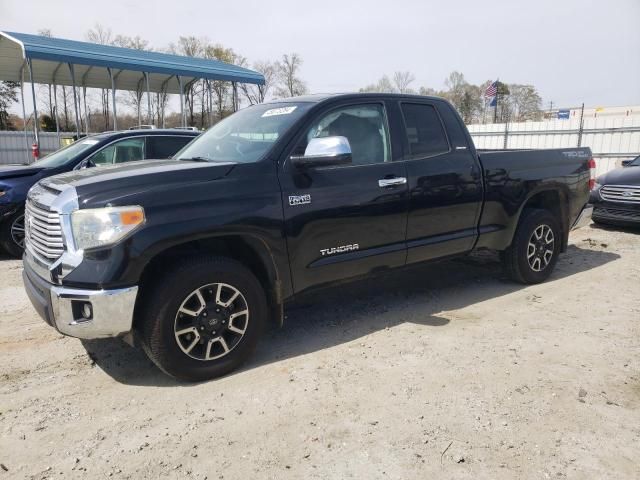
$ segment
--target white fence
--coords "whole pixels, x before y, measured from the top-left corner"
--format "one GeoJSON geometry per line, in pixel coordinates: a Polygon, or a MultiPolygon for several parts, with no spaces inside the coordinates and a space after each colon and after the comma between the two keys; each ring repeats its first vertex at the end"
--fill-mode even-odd
{"type": "Polygon", "coordinates": [[[585,118],[581,129],[579,118],[563,120],[548,120],[537,122],[527,122],[504,124],[483,124],[467,125],[477,149],[532,149],[574,147],[580,146],[590,147],[596,160],[597,176],[619,166],[622,160],[633,158],[640,155],[640,115],[614,118],[585,118]]]}
{"type": "MultiPolygon", "coordinates": [[[[0,164],[23,163],[32,162],[33,160],[31,153],[31,146],[34,141],[33,131],[27,132],[26,137],[24,131],[0,131],[0,164]]],[[[58,149],[59,145],[57,134],[53,132],[40,132],[40,151],[41,157],[58,149]]]]}

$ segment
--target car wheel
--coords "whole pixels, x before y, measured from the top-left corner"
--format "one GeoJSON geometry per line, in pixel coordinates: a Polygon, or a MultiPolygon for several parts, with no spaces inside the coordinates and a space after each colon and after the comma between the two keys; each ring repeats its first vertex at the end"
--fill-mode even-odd
{"type": "Polygon", "coordinates": [[[560,229],[556,218],[550,211],[538,209],[532,209],[524,211],[513,240],[512,245],[502,253],[502,261],[506,271],[510,278],[521,283],[530,284],[541,283],[549,277],[555,267],[561,246],[561,238],[560,229]]]}
{"type": "Polygon", "coordinates": [[[5,251],[10,255],[17,258],[21,257],[24,249],[25,234],[24,211],[21,210],[17,212],[4,221],[0,226],[0,244],[5,251]]]}
{"type": "Polygon", "coordinates": [[[142,286],[140,305],[135,314],[139,316],[142,345],[150,359],[166,373],[181,380],[202,381],[222,376],[237,368],[251,356],[267,322],[268,309],[263,288],[251,271],[237,261],[222,257],[197,257],[177,264],[161,278],[147,286],[142,286]]]}

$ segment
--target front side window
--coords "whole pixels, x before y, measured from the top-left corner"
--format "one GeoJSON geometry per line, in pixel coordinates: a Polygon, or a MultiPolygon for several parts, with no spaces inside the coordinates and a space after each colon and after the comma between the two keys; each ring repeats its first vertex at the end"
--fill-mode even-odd
{"type": "Polygon", "coordinates": [[[449,145],[444,128],[438,115],[435,109],[432,105],[403,103],[401,106],[404,119],[406,137],[409,151],[404,156],[405,159],[414,159],[430,157],[444,153],[449,152],[449,145]]]}
{"type": "Polygon", "coordinates": [[[117,141],[110,145],[99,151],[89,158],[88,161],[96,166],[102,166],[144,159],[144,137],[139,138],[133,138],[117,141]]]}
{"type": "Polygon", "coordinates": [[[343,136],[348,139],[352,153],[352,164],[357,165],[362,165],[387,162],[391,161],[391,156],[388,130],[384,107],[379,104],[365,104],[338,108],[324,115],[311,126],[303,141],[304,145],[298,148],[303,150],[311,139],[332,136],[343,136]]]}

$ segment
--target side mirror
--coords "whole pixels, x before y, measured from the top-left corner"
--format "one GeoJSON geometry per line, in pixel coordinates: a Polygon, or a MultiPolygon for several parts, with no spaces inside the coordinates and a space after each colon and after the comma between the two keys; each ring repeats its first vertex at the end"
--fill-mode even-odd
{"type": "Polygon", "coordinates": [[[83,160],[74,167],[74,170],[78,170],[94,167],[95,165],[90,159],[87,159],[83,160]]]}
{"type": "Polygon", "coordinates": [[[634,161],[635,160],[623,160],[622,162],[622,166],[625,167],[627,167],[630,163],[634,161]]]}
{"type": "Polygon", "coordinates": [[[321,167],[343,165],[351,163],[352,159],[351,147],[347,138],[342,136],[330,136],[332,137],[316,138],[311,139],[306,147],[304,155],[291,156],[290,159],[293,165],[299,168],[321,167]]]}

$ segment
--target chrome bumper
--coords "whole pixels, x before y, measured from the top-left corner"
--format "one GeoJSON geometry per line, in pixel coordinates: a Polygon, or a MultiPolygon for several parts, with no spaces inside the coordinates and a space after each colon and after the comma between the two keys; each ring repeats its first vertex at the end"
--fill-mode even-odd
{"type": "Polygon", "coordinates": [[[89,290],[70,288],[51,284],[41,278],[25,264],[23,279],[27,293],[35,309],[48,324],[54,327],[62,334],[83,339],[90,339],[112,337],[123,335],[131,331],[133,322],[133,315],[138,288],[137,286],[111,290],[89,290]],[[91,312],[87,317],[86,312],[91,312]]]}
{"type": "Polygon", "coordinates": [[[593,212],[593,205],[587,204],[582,210],[580,214],[574,223],[571,229],[572,230],[580,228],[586,226],[591,223],[591,220],[593,212]]]}

